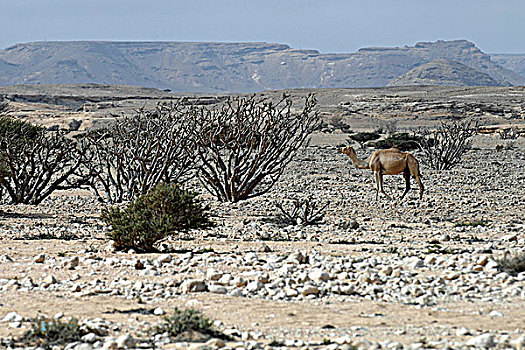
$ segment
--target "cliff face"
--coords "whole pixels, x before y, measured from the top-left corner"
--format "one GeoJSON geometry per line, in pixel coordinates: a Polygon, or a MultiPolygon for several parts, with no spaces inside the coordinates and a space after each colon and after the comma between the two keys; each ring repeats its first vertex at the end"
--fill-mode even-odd
{"type": "Polygon", "coordinates": [[[418,43],[414,47],[390,48],[366,48],[350,54],[321,54],[317,51],[292,49],[288,45],[261,43],[199,43],[177,42],[38,42],[16,45],[0,51],[0,85],[23,84],[93,83],[108,84],[125,84],[170,89],[176,92],[249,92],[270,89],[351,87],[374,87],[385,86],[393,79],[419,66],[440,58],[454,60],[488,75],[497,81],[514,85],[525,84],[525,78],[496,64],[473,44],[467,41],[445,41],[418,43]]]}
{"type": "Polygon", "coordinates": [[[429,63],[419,66],[400,76],[392,80],[388,85],[393,86],[426,85],[470,86],[502,86],[503,84],[497,81],[487,74],[478,71],[465,65],[455,61],[443,59],[437,59],[429,63]]]}

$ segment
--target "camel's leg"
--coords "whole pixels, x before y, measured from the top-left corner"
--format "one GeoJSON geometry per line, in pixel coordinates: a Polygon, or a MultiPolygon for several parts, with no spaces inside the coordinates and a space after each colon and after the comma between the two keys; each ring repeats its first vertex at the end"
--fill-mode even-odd
{"type": "Polygon", "coordinates": [[[423,195],[424,189],[424,187],[422,183],[420,178],[419,165],[417,161],[414,157],[409,157],[408,160],[408,164],[409,170],[412,176],[414,176],[416,181],[418,184],[420,191],[420,199],[421,201],[423,195]]]}
{"type": "Polygon", "coordinates": [[[380,188],[380,182],[379,177],[380,175],[378,171],[374,171],[374,176],[376,187],[376,199],[375,197],[376,203],[378,200],[378,196],[380,188]]]}
{"type": "Polygon", "coordinates": [[[419,174],[415,176],[416,181],[418,184],[420,191],[420,200],[421,200],[423,195],[424,189],[424,187],[421,181],[419,174]]]}
{"type": "Polygon", "coordinates": [[[377,190],[384,194],[387,198],[389,200],[391,200],[391,197],[384,191],[383,184],[383,176],[380,171],[376,172],[375,171],[376,176],[377,186],[377,190]]]}
{"type": "Polygon", "coordinates": [[[401,201],[409,191],[411,187],[410,186],[410,177],[411,175],[409,170],[408,168],[403,172],[403,176],[404,178],[406,183],[406,187],[404,192],[400,198],[401,201]]]}

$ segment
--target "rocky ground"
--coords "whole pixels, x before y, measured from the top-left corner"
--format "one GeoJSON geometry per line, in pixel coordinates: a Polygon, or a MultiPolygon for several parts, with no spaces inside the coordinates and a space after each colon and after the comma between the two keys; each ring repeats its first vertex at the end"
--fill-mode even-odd
{"type": "MultiPolygon", "coordinates": [[[[30,319],[42,314],[64,320],[76,316],[89,332],[81,341],[67,345],[70,349],[127,348],[199,349],[228,348],[321,348],[332,349],[371,348],[402,349],[491,347],[521,349],[525,346],[525,273],[511,275],[501,270],[499,259],[525,253],[525,187],[525,139],[502,140],[496,135],[476,136],[473,150],[467,153],[462,164],[450,171],[432,171],[423,165],[422,173],[426,191],[422,202],[414,188],[404,201],[376,200],[372,173],[354,168],[346,156],[336,152],[336,146],[345,143],[347,135],[335,130],[315,134],[309,147],[300,153],[276,186],[267,195],[235,204],[221,204],[206,194],[217,226],[207,231],[194,231],[162,242],[160,254],[138,254],[132,251],[116,252],[103,236],[108,229],[98,219],[102,207],[88,191],[58,193],[38,206],[0,205],[0,338],[4,347],[29,328],[30,319]],[[145,334],[146,330],[171,314],[174,307],[198,309],[214,322],[215,327],[234,338],[226,341],[188,342],[170,338],[165,334],[145,334]],[[286,206],[294,199],[308,197],[320,205],[326,204],[323,221],[316,225],[286,225],[277,215],[276,202],[286,206]]],[[[400,196],[405,185],[402,177],[385,177],[386,192],[400,196]]],[[[358,118],[352,129],[367,128],[358,118]]],[[[372,150],[357,150],[360,157],[365,158],[372,150]]]]}

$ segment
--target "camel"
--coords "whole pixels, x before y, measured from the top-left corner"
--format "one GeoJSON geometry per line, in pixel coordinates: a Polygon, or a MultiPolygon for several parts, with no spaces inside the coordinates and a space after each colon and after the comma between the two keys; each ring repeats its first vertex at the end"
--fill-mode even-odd
{"type": "Polygon", "coordinates": [[[391,197],[383,190],[383,175],[397,175],[402,173],[406,182],[406,188],[400,199],[403,199],[410,189],[410,176],[412,175],[418,183],[420,192],[420,199],[422,199],[424,188],[420,178],[419,165],[417,160],[411,153],[401,152],[396,146],[389,149],[376,150],[366,161],[358,159],[355,150],[350,146],[339,148],[339,152],[347,155],[355,166],[360,169],[369,169],[374,172],[376,187],[376,202],[380,191],[391,201],[391,197]]]}

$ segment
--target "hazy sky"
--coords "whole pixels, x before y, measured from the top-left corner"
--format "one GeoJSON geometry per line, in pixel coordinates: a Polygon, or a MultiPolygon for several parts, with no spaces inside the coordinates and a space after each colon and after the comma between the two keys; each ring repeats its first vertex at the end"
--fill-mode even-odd
{"type": "Polygon", "coordinates": [[[235,42],[258,41],[284,43],[296,48],[315,49],[325,53],[332,52],[353,52],[362,47],[373,46],[411,46],[420,41],[468,39],[487,53],[525,53],[525,0],[274,0],[53,0],[0,0],[0,49],[16,43],[35,41],[72,40],[163,41],[222,41],[235,42]]]}

